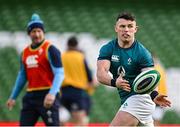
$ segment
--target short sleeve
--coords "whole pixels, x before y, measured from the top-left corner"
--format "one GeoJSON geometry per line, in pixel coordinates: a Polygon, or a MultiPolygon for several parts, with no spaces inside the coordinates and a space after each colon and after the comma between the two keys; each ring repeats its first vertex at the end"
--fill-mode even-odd
{"type": "Polygon", "coordinates": [[[106,60],[104,59],[108,60],[111,60],[112,52],[112,47],[111,43],[109,43],[107,44],[102,46],[99,52],[98,60],[106,60]]]}
{"type": "Polygon", "coordinates": [[[153,59],[151,53],[146,49],[144,49],[142,53],[141,51],[140,58],[140,69],[142,69],[148,67],[153,67],[154,65],[153,59]]]}
{"type": "Polygon", "coordinates": [[[51,45],[48,50],[49,56],[53,66],[56,67],[62,67],[61,54],[61,53],[55,46],[51,45]]]}

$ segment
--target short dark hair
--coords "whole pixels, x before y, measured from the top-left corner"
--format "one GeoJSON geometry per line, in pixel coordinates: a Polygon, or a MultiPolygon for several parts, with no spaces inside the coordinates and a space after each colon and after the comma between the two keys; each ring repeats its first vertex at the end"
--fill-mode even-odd
{"type": "Polygon", "coordinates": [[[134,15],[135,14],[133,14],[129,12],[123,12],[119,14],[116,20],[117,21],[122,18],[123,19],[130,20],[131,21],[135,21],[136,19],[134,15]]]}
{"type": "Polygon", "coordinates": [[[67,43],[68,47],[76,47],[78,45],[78,41],[77,41],[76,37],[73,36],[69,38],[67,43]]]}

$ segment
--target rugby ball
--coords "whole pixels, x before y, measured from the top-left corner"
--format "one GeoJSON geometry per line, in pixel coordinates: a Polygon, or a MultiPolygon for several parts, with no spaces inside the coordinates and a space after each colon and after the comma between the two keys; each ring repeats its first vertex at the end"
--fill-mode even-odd
{"type": "Polygon", "coordinates": [[[133,82],[133,88],[134,92],[140,94],[144,94],[149,93],[154,90],[157,86],[161,76],[160,77],[160,73],[156,70],[152,69],[153,70],[147,70],[142,72],[137,76],[133,82]]]}

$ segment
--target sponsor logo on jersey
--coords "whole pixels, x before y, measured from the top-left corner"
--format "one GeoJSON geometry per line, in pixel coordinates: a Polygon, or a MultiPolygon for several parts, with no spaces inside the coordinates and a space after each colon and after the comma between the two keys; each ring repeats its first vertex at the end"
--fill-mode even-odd
{"type": "Polygon", "coordinates": [[[119,62],[119,56],[117,55],[112,55],[111,60],[111,61],[118,62],[119,62]]]}
{"type": "Polygon", "coordinates": [[[37,62],[38,55],[30,55],[32,56],[28,56],[26,60],[27,68],[31,68],[38,67],[38,60],[37,62]]]}

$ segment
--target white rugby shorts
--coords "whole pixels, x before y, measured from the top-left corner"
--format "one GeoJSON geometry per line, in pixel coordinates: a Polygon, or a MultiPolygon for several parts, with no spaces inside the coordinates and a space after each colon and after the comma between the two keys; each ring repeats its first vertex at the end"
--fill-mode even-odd
{"type": "Polygon", "coordinates": [[[163,117],[164,113],[164,109],[159,106],[156,106],[155,111],[153,113],[153,119],[156,120],[161,120],[163,117]]]}
{"type": "Polygon", "coordinates": [[[141,95],[134,95],[128,98],[123,104],[120,108],[119,111],[123,111],[127,112],[131,114],[135,117],[140,121],[140,125],[145,126],[154,126],[152,115],[153,111],[154,113],[155,108],[155,104],[152,100],[149,94],[143,94],[141,95]]]}

